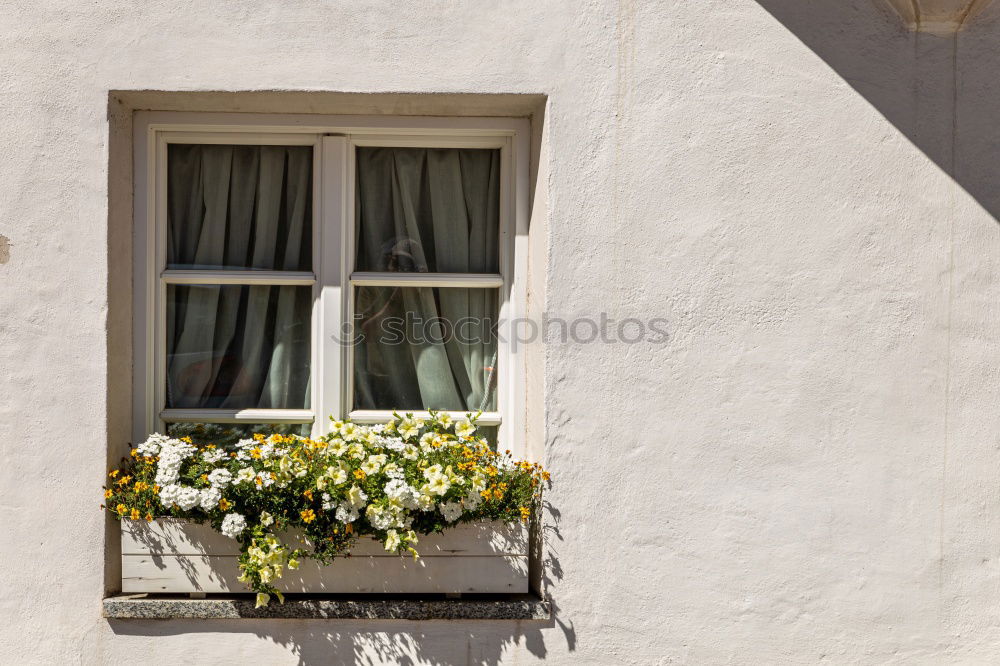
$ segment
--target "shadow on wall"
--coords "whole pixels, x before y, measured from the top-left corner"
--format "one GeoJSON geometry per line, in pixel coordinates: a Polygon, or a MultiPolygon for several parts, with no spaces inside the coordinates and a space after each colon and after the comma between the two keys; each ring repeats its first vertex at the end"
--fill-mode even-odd
{"type": "MultiPolygon", "coordinates": [[[[545,623],[492,623],[484,621],[442,621],[422,623],[384,620],[354,621],[278,619],[280,620],[144,621],[109,620],[114,634],[156,637],[210,633],[256,635],[285,647],[304,666],[323,664],[367,665],[384,664],[439,664],[445,666],[472,664],[496,665],[504,661],[514,646],[521,646],[537,658],[544,659],[547,653],[541,635],[545,623]],[[366,628],[344,628],[349,624],[367,624],[366,628]]],[[[252,644],[241,643],[241,654],[250,655],[256,650],[252,644]]]]}
{"type": "Polygon", "coordinates": [[[1000,218],[1000,189],[996,185],[1000,176],[1000,124],[996,120],[1000,97],[1000,3],[993,3],[956,35],[942,36],[908,31],[885,0],[755,0],[760,5],[824,61],[945,172],[949,174],[995,218],[1000,218]]]}

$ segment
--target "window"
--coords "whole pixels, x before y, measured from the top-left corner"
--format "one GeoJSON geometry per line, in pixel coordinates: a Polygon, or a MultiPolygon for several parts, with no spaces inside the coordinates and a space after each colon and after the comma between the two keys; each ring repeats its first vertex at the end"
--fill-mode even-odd
{"type": "Polygon", "coordinates": [[[251,432],[290,432],[321,435],[329,429],[328,415],[370,423],[387,420],[393,411],[447,410],[457,414],[482,410],[480,423],[502,448],[519,449],[523,376],[517,347],[509,343],[511,322],[524,310],[517,236],[523,235],[526,197],[514,187],[527,166],[525,121],[472,119],[444,123],[439,119],[331,119],[307,126],[268,117],[197,116],[149,114],[137,119],[136,130],[136,399],[136,439],[156,430],[231,444],[251,432]]]}

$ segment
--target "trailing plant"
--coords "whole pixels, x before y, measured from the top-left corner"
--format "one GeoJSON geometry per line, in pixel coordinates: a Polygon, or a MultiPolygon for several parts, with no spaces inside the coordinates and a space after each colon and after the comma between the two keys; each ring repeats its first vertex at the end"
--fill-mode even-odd
{"type": "Polygon", "coordinates": [[[284,601],[275,583],[286,569],[295,570],[303,558],[313,558],[325,564],[348,552],[359,537],[370,536],[382,542],[385,550],[418,557],[419,535],[442,531],[459,523],[482,520],[527,521],[549,475],[539,465],[513,459],[510,452],[493,452],[486,439],[477,436],[476,414],[455,420],[445,412],[432,412],[428,419],[396,414],[388,424],[360,425],[347,421],[333,421],[330,433],[316,440],[296,435],[258,434],[229,446],[198,444],[189,437],[176,438],[155,434],[133,449],[121,469],[112,470],[105,492],[106,506],[118,519],[147,520],[170,516],[208,524],[240,544],[240,580],[257,593],[257,606],[267,605],[272,594],[284,601]],[[284,543],[281,538],[296,527],[306,536],[301,543],[284,543]]]}

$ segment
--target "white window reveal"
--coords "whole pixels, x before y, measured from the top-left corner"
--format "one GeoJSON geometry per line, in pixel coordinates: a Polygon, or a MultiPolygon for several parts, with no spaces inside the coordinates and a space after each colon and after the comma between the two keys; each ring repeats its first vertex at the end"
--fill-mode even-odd
{"type": "Polygon", "coordinates": [[[290,432],[318,436],[329,430],[328,415],[370,423],[387,420],[393,411],[483,412],[480,423],[501,448],[522,451],[523,367],[508,333],[513,319],[524,314],[522,240],[526,232],[527,193],[516,184],[527,179],[526,121],[487,119],[351,119],[325,118],[304,127],[301,118],[282,126],[280,118],[148,113],[137,119],[136,442],[155,430],[227,444],[254,432],[290,432]]]}

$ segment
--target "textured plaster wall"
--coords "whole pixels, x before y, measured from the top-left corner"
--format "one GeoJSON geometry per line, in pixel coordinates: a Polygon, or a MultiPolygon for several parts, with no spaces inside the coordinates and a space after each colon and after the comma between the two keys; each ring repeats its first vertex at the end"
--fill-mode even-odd
{"type": "Polygon", "coordinates": [[[987,663],[1000,653],[999,374],[996,367],[1000,253],[997,183],[1000,17],[995,2],[956,39],[908,33],[884,4],[868,0],[715,0],[611,3],[497,0],[482,2],[94,2],[6,2],[0,9],[0,233],[5,260],[0,262],[0,663],[556,663],[987,663]],[[545,391],[530,407],[534,442],[558,480],[549,500],[545,577],[557,610],[551,623],[244,621],[110,622],[99,617],[105,582],[105,518],[97,509],[109,444],[120,447],[129,408],[118,378],[126,367],[127,243],[108,221],[127,198],[128,165],[110,166],[109,89],[197,91],[278,90],[438,93],[535,93],[549,96],[538,148],[545,157],[530,264],[554,316],[665,317],[671,322],[669,345],[552,345],[531,350],[533,381],[545,391]]]}

